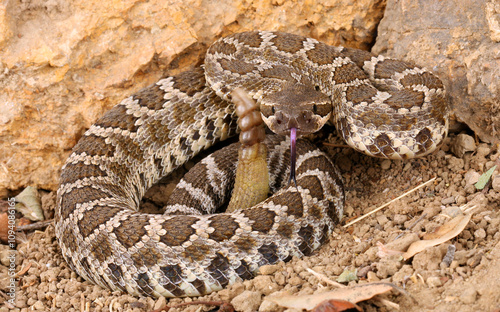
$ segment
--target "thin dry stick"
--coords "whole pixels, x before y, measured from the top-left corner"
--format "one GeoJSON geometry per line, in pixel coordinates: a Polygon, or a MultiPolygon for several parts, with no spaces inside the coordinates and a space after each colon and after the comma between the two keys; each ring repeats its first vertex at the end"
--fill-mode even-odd
{"type": "Polygon", "coordinates": [[[48,226],[54,222],[54,219],[49,219],[51,220],[39,221],[37,222],[32,224],[22,225],[16,227],[16,230],[20,231],[39,230],[46,228],[48,226]]]}
{"type": "Polygon", "coordinates": [[[330,279],[324,275],[316,272],[313,270],[309,268],[306,268],[307,271],[312,274],[319,279],[319,280],[336,287],[343,288],[348,286],[346,286],[340,283],[334,281],[330,279]]]}
{"type": "Polygon", "coordinates": [[[400,199],[417,190],[429,184],[434,181],[437,178],[435,177],[426,182],[410,190],[396,198],[379,207],[364,215],[359,217],[343,226],[347,227],[361,220],[378,211],[384,208],[390,204],[400,199]]]}

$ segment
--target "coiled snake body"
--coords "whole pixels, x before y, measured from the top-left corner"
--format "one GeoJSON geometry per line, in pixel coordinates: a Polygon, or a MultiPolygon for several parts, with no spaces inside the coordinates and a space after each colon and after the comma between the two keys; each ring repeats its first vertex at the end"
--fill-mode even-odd
{"type": "Polygon", "coordinates": [[[251,278],[259,266],[309,254],[321,245],[341,218],[344,194],[339,173],[325,155],[305,141],[299,141],[297,148],[297,187],[282,188],[288,171],[289,143],[284,137],[272,137],[267,140],[271,190],[281,189],[261,204],[244,210],[212,215],[220,204],[227,201],[237,157],[234,146],[229,146],[206,158],[196,167],[195,172],[181,180],[163,216],[137,212],[140,200],[148,188],[202,150],[237,133],[236,118],[229,94],[236,87],[241,87],[260,104],[261,113],[269,128],[280,135],[292,128],[303,134],[314,132],[330,119],[347,143],[359,151],[378,157],[407,158],[425,155],[435,149],[447,134],[448,114],[442,82],[430,72],[405,62],[372,55],[364,51],[329,46],[310,38],[277,32],[253,31],[218,39],[208,50],[204,67],[166,78],[124,100],[99,119],[85,134],[74,148],[62,171],[56,210],[56,233],[63,255],[73,270],[86,279],[107,288],[126,291],[134,295],[165,296],[195,296],[221,289],[237,280],[251,278]]]}

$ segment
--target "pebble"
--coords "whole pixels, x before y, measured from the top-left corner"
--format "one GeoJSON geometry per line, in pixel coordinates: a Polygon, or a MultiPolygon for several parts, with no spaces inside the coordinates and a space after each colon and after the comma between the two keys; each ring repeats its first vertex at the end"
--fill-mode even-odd
{"type": "Polygon", "coordinates": [[[238,282],[234,284],[231,287],[223,289],[224,290],[219,291],[219,295],[222,301],[230,301],[234,298],[242,293],[245,289],[245,287],[242,282],[238,282]]]}
{"type": "Polygon", "coordinates": [[[456,200],[456,204],[459,205],[464,205],[467,201],[468,200],[464,197],[466,196],[461,195],[457,195],[456,200]]]}
{"type": "Polygon", "coordinates": [[[482,228],[480,228],[474,232],[474,237],[477,238],[484,239],[486,237],[486,233],[484,229],[482,228]]]}
{"type": "Polygon", "coordinates": [[[260,266],[259,272],[260,274],[265,275],[271,275],[275,273],[279,268],[278,265],[265,265],[261,267],[260,266]]]}
{"type": "Polygon", "coordinates": [[[473,170],[470,170],[465,173],[464,178],[467,186],[468,185],[472,185],[478,182],[480,175],[479,173],[473,170]]]}
{"type": "Polygon", "coordinates": [[[397,259],[389,258],[385,258],[376,264],[377,272],[377,277],[378,277],[382,279],[389,277],[395,274],[402,266],[402,262],[397,259]]]}
{"type": "Polygon", "coordinates": [[[496,174],[498,175],[494,175],[492,179],[492,187],[495,191],[500,192],[500,174],[496,174]]]}
{"type": "Polygon", "coordinates": [[[393,222],[398,225],[402,225],[403,224],[407,221],[408,221],[408,217],[407,215],[399,214],[395,214],[393,218],[393,222]]]}
{"type": "Polygon", "coordinates": [[[442,286],[442,282],[440,278],[436,276],[431,276],[427,278],[427,285],[431,288],[436,288],[442,286]]]}
{"type": "Polygon", "coordinates": [[[298,276],[294,276],[292,277],[288,280],[288,284],[289,284],[293,286],[297,286],[302,284],[305,282],[298,276]]]}
{"type": "Polygon", "coordinates": [[[449,196],[451,197],[443,198],[441,202],[443,205],[447,205],[452,204],[456,202],[455,196],[449,196]]]}
{"type": "Polygon", "coordinates": [[[464,134],[459,134],[452,143],[451,148],[450,146],[451,151],[456,157],[460,158],[467,152],[474,151],[476,147],[474,138],[471,136],[464,134]]]}
{"type": "Polygon", "coordinates": [[[232,304],[236,311],[249,312],[253,312],[257,311],[261,303],[261,299],[262,295],[260,292],[254,291],[250,291],[246,290],[231,300],[231,304],[232,304]]]}
{"type": "Polygon", "coordinates": [[[378,278],[376,273],[372,271],[369,271],[367,274],[367,278],[368,282],[376,282],[381,280],[378,278]]]}
{"type": "Polygon", "coordinates": [[[157,301],[155,303],[153,309],[155,310],[159,310],[161,308],[165,307],[167,303],[166,304],[166,300],[165,297],[161,296],[162,297],[159,297],[157,301]]]}
{"type": "Polygon", "coordinates": [[[10,263],[10,258],[11,252],[7,247],[6,249],[2,249],[0,252],[0,262],[3,266],[8,267],[9,267],[10,263]]]}
{"type": "Polygon", "coordinates": [[[479,147],[478,145],[476,156],[481,157],[485,157],[491,152],[491,148],[489,146],[485,145],[480,145],[479,147]]]}
{"type": "Polygon", "coordinates": [[[392,161],[388,159],[386,159],[382,161],[380,165],[383,170],[388,170],[390,168],[392,161]]]}
{"type": "Polygon", "coordinates": [[[425,208],[422,214],[426,214],[426,218],[431,218],[437,215],[441,212],[441,207],[436,205],[435,205],[433,206],[432,206],[425,208]]]}
{"type": "Polygon", "coordinates": [[[265,275],[259,275],[261,276],[256,276],[253,281],[253,284],[256,289],[262,291],[263,295],[268,295],[272,293],[277,291],[279,287],[272,279],[271,276],[265,275]]]}
{"type": "Polygon", "coordinates": [[[389,221],[387,217],[384,215],[380,215],[376,217],[378,223],[382,226],[383,226],[389,221]]]}

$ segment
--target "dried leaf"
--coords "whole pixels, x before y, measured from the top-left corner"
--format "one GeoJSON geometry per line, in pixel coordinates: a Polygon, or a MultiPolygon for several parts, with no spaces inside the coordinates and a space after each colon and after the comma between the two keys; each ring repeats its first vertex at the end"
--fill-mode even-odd
{"type": "Polygon", "coordinates": [[[370,299],[376,295],[391,291],[394,287],[391,283],[372,283],[337,289],[333,291],[310,295],[301,295],[303,296],[292,295],[270,296],[266,299],[283,307],[288,308],[311,310],[321,303],[326,300],[343,300],[355,303],[370,299]]]}
{"type": "Polygon", "coordinates": [[[427,235],[428,239],[417,241],[411,244],[406,253],[403,254],[404,259],[406,260],[412,257],[416,254],[424,250],[429,247],[435,246],[445,242],[456,236],[462,232],[468,223],[471,218],[472,214],[468,214],[456,217],[449,221],[445,224],[438,228],[437,228],[435,232],[427,235]]]}
{"type": "Polygon", "coordinates": [[[8,222],[8,214],[6,213],[0,213],[0,241],[3,243],[7,243],[8,241],[8,229],[9,231],[8,222]]]}
{"type": "Polygon", "coordinates": [[[29,186],[23,190],[20,194],[15,197],[16,203],[15,207],[17,211],[21,212],[27,219],[34,221],[40,221],[44,220],[44,216],[41,207],[41,200],[38,191],[35,187],[29,186]]]}
{"type": "Polygon", "coordinates": [[[354,281],[358,280],[357,273],[357,269],[352,270],[348,270],[346,269],[341,273],[337,279],[337,282],[342,283],[347,282],[354,281]]]}
{"type": "Polygon", "coordinates": [[[484,189],[484,188],[489,181],[491,177],[497,166],[498,165],[494,165],[494,166],[480,176],[478,182],[477,182],[474,184],[476,188],[476,189],[480,190],[484,189]]]}
{"type": "Polygon", "coordinates": [[[332,300],[326,300],[322,302],[313,309],[312,312],[339,312],[351,309],[356,309],[359,311],[363,311],[360,307],[355,304],[348,301],[342,300],[330,299],[332,300]]]}

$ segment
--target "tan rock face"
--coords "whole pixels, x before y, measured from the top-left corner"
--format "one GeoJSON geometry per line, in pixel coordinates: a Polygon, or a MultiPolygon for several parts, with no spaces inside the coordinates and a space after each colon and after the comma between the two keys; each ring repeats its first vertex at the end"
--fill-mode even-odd
{"type": "Polygon", "coordinates": [[[285,1],[281,0],[261,1],[225,1],[214,2],[198,0],[146,1],[133,0],[125,1],[48,1],[37,0],[19,3],[12,1],[0,5],[0,106],[0,194],[5,194],[6,189],[17,189],[30,185],[52,190],[57,188],[61,166],[80,136],[103,113],[122,99],[159,79],[165,72],[174,73],[200,62],[208,45],[220,36],[239,31],[256,29],[277,30],[312,36],[327,43],[366,48],[374,41],[374,33],[383,13],[385,0],[341,1],[285,1]]]}
{"type": "Polygon", "coordinates": [[[500,4],[494,0],[470,1],[466,0],[446,1],[425,1],[409,0],[405,1],[389,0],[385,14],[378,29],[378,36],[372,52],[412,61],[436,72],[444,82],[456,117],[460,121],[466,123],[484,142],[500,142],[500,133],[500,4]]]}

